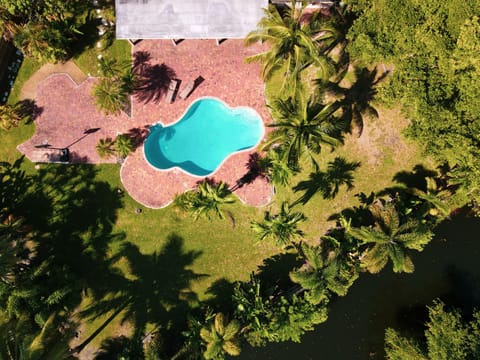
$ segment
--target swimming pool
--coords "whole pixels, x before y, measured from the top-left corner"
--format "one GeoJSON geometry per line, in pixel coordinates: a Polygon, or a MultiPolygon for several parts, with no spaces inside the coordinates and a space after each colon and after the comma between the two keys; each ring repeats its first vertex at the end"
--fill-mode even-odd
{"type": "Polygon", "coordinates": [[[264,128],[262,119],[256,111],[248,107],[230,108],[219,99],[210,98],[201,98],[193,102],[182,117],[174,124],[167,126],[158,123],[150,128],[150,132],[144,144],[144,152],[146,160],[154,167],[160,170],[166,170],[177,167],[194,176],[208,176],[217,170],[223,162],[227,158],[233,153],[253,148],[258,144],[264,134],[264,128]]]}

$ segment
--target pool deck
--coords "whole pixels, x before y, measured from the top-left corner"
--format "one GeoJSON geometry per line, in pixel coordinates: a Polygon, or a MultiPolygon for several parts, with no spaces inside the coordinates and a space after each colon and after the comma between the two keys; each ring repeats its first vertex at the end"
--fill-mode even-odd
{"type": "MultiPolygon", "coordinates": [[[[245,48],[242,40],[228,40],[217,46],[214,40],[184,40],[175,47],[170,40],[143,40],[135,46],[134,53],[148,54],[149,60],[145,64],[162,82],[162,75],[154,71],[164,64],[174,72],[174,78],[180,80],[179,94],[189,81],[200,77],[204,80],[197,86],[186,100],[177,97],[172,104],[167,104],[164,99],[165,94],[149,93],[132,97],[132,117],[122,113],[117,116],[106,116],[98,111],[90,94],[96,78],[89,78],[77,85],[67,74],[54,74],[42,81],[37,87],[35,99],[40,114],[35,121],[36,131],[32,138],[17,147],[30,159],[41,150],[40,146],[47,143],[52,148],[70,148],[71,163],[114,163],[116,158],[104,159],[99,158],[95,148],[99,139],[107,137],[115,138],[118,133],[137,134],[142,140],[148,133],[148,127],[160,121],[166,125],[176,122],[194,100],[206,96],[217,97],[232,107],[241,106],[250,106],[258,112],[266,124],[272,121],[265,103],[264,84],[259,75],[260,68],[258,64],[244,64],[243,58],[264,50],[260,44],[245,48]]],[[[141,144],[123,163],[120,174],[125,190],[137,201],[146,207],[159,208],[166,206],[172,201],[175,195],[192,188],[201,178],[190,176],[177,169],[166,171],[158,171],[146,163],[141,144]]],[[[247,165],[250,155],[256,151],[252,150],[231,155],[216,173],[209,177],[215,181],[223,181],[233,187],[248,171],[247,165]]],[[[254,206],[264,206],[271,201],[273,189],[266,179],[258,176],[252,183],[246,184],[234,192],[242,202],[254,206]]],[[[157,79],[152,78],[153,85],[157,79]]]]}

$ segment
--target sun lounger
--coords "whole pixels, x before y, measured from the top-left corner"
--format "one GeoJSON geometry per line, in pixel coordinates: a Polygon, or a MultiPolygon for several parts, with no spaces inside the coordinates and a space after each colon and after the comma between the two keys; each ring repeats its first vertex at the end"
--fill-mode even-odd
{"type": "Polygon", "coordinates": [[[65,164],[69,162],[69,150],[65,148],[66,149],[53,149],[43,148],[45,149],[37,150],[33,151],[31,158],[31,161],[37,163],[63,163],[65,164]]]}
{"type": "Polygon", "coordinates": [[[195,81],[194,80],[190,80],[186,85],[179,95],[179,97],[185,100],[190,95],[193,90],[195,85],[195,81]]]}
{"type": "Polygon", "coordinates": [[[172,103],[176,90],[177,90],[178,80],[172,79],[169,85],[169,86],[165,99],[166,103],[172,103]]]}

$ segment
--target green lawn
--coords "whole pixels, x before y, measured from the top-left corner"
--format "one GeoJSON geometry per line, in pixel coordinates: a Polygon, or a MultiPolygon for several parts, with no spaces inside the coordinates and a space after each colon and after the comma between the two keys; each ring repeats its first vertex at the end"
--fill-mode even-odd
{"type": "Polygon", "coordinates": [[[74,59],[74,61],[77,65],[85,74],[89,74],[96,77],[98,69],[98,60],[97,56],[100,54],[104,57],[109,59],[113,58],[117,59],[120,63],[127,62],[131,62],[131,47],[130,43],[126,40],[114,40],[111,46],[107,47],[106,49],[93,47],[87,49],[74,59]]]}
{"type": "MultiPolygon", "coordinates": [[[[171,237],[175,236],[181,240],[183,253],[193,251],[199,254],[188,268],[202,277],[192,283],[192,288],[202,300],[209,297],[208,289],[215,281],[224,279],[229,282],[246,279],[264,260],[280,251],[271,243],[256,244],[249,225],[252,220],[260,221],[265,210],[245,206],[238,202],[228,208],[235,220],[234,224],[230,219],[209,221],[201,219],[194,223],[191,217],[179,212],[171,206],[164,209],[155,210],[144,208],[124,193],[121,206],[117,211],[112,233],[125,233],[125,242],[130,242],[138,247],[142,255],[160,254],[171,237]],[[141,213],[134,211],[139,207],[143,209],[141,213]]],[[[408,122],[399,111],[379,108],[380,119],[367,120],[363,135],[359,138],[347,136],[345,145],[332,152],[327,149],[318,157],[322,168],[336,156],[342,156],[351,161],[358,161],[362,164],[355,173],[354,189],[347,193],[343,188],[334,200],[323,200],[319,194],[315,196],[301,209],[309,219],[303,226],[308,241],[315,242],[333,223],[327,220],[330,215],[357,203],[354,193],[377,191],[392,184],[392,177],[401,170],[411,170],[414,165],[425,162],[417,146],[408,142],[402,137],[401,132],[408,122]]],[[[13,162],[20,154],[14,148],[33,134],[33,124],[21,126],[8,132],[0,132],[3,145],[0,149],[0,160],[13,162]]],[[[121,188],[118,165],[97,165],[96,181],[106,182],[111,189],[121,188]]],[[[84,72],[96,73],[97,49],[89,49],[74,60],[84,72]]],[[[36,65],[26,61],[22,67],[10,100],[14,102],[24,81],[33,73],[36,65]]],[[[281,201],[285,199],[293,202],[299,195],[290,189],[277,188],[277,195],[273,204],[267,208],[276,212],[281,201]]],[[[103,339],[120,331],[120,315],[112,321],[92,343],[93,347],[98,346],[103,339]]],[[[110,54],[123,58],[130,54],[130,45],[124,41],[117,41],[107,50],[110,54]]],[[[82,324],[82,339],[91,334],[108,316],[98,316],[93,320],[82,324]]],[[[124,258],[116,264],[130,278],[130,266],[124,258]]],[[[295,177],[292,186],[307,178],[310,168],[305,165],[305,171],[295,177]]],[[[116,254],[120,247],[118,242],[113,242],[109,251],[110,255],[116,254]]],[[[271,82],[267,88],[269,96],[275,93],[271,82]]],[[[91,299],[84,298],[83,307],[91,303],[91,299]]],[[[35,171],[27,160],[26,168],[30,171],[35,171]]]]}
{"type": "Polygon", "coordinates": [[[8,103],[13,105],[17,103],[20,99],[20,92],[24,84],[43,64],[35,60],[30,58],[24,58],[24,59],[18,73],[13,87],[8,99],[8,103]]]}

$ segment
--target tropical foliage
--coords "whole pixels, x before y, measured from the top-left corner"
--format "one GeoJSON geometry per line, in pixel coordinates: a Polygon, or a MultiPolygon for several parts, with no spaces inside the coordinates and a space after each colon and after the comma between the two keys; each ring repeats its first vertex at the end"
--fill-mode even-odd
{"type": "Polygon", "coordinates": [[[96,150],[100,158],[107,158],[115,154],[114,146],[115,142],[112,138],[107,137],[99,140],[96,146],[96,150]]]}
{"type": "Polygon", "coordinates": [[[375,220],[374,226],[370,227],[363,226],[359,228],[348,226],[345,231],[351,236],[361,242],[364,246],[361,262],[364,268],[373,273],[377,273],[382,270],[390,259],[393,264],[393,272],[413,272],[414,268],[413,262],[407,252],[410,250],[422,251],[432,238],[433,234],[428,228],[416,220],[410,220],[402,222],[393,202],[387,202],[377,201],[369,208],[375,220]]]}
{"type": "Polygon", "coordinates": [[[235,313],[236,317],[242,324],[244,335],[247,341],[251,344],[255,346],[263,345],[267,342],[277,342],[290,340],[295,342],[299,342],[301,337],[305,332],[313,329],[313,326],[326,321],[327,317],[327,313],[326,302],[320,306],[316,306],[296,295],[282,295],[274,294],[272,288],[263,288],[257,277],[251,276],[250,282],[238,283],[234,291],[233,300],[236,308],[235,313]]]}
{"type": "Polygon", "coordinates": [[[278,246],[286,246],[297,239],[301,239],[303,235],[303,231],[297,227],[298,225],[306,220],[306,218],[302,212],[293,212],[287,201],[281,204],[280,212],[274,216],[267,210],[264,215],[264,220],[261,222],[252,221],[251,228],[256,232],[259,240],[272,239],[275,241],[278,246]]]}
{"type": "Polygon", "coordinates": [[[311,303],[316,305],[329,300],[331,293],[342,296],[346,295],[349,288],[358,277],[358,272],[355,265],[347,263],[342,257],[331,254],[326,254],[322,253],[322,248],[317,246],[312,246],[302,243],[301,246],[301,254],[305,261],[305,263],[302,267],[291,272],[290,277],[293,282],[299,284],[302,288],[306,290],[305,299],[311,303]]]}
{"type": "Polygon", "coordinates": [[[213,183],[205,179],[204,181],[200,182],[195,190],[188,191],[176,196],[174,200],[174,205],[185,211],[191,212],[196,221],[200,216],[204,216],[210,220],[210,213],[213,212],[218,218],[223,219],[224,215],[222,208],[225,205],[235,202],[235,198],[228,188],[227,184],[223,182],[217,183],[213,183]]]}
{"type": "Polygon", "coordinates": [[[89,3],[78,1],[44,1],[36,3],[33,7],[30,2],[21,0],[4,0],[0,6],[0,16],[5,37],[13,40],[14,44],[27,56],[32,57],[40,61],[64,61],[75,51],[75,46],[82,34],[81,29],[90,19],[85,15],[89,8],[89,3]]]}
{"type": "Polygon", "coordinates": [[[480,312],[474,312],[472,321],[463,321],[460,311],[456,309],[448,311],[445,308],[445,304],[437,300],[433,305],[428,307],[429,319],[426,324],[425,337],[421,339],[414,339],[402,336],[399,332],[391,328],[386,330],[385,339],[385,344],[386,358],[389,360],[415,360],[419,359],[432,360],[454,359],[459,360],[474,359],[478,359],[480,355],[480,312]]]}
{"type": "Polygon", "coordinates": [[[4,105],[0,105],[0,128],[6,131],[10,130],[12,127],[16,127],[18,126],[22,119],[21,115],[16,107],[8,104],[2,104],[4,105]]]}
{"type": "Polygon", "coordinates": [[[114,59],[105,59],[101,58],[99,62],[100,67],[99,72],[99,79],[92,90],[92,95],[99,110],[101,110],[107,115],[112,114],[117,115],[122,111],[128,111],[130,99],[130,95],[134,92],[136,81],[136,77],[132,69],[130,64],[120,64],[114,59]]]}
{"type": "Polygon", "coordinates": [[[273,131],[269,133],[267,140],[263,145],[263,149],[270,149],[279,146],[281,150],[286,152],[286,158],[289,166],[295,168],[299,166],[300,159],[305,153],[315,166],[317,166],[314,155],[319,154],[323,146],[328,146],[332,148],[342,143],[342,133],[345,129],[345,124],[333,115],[338,108],[336,104],[330,104],[324,105],[315,95],[306,100],[304,93],[299,93],[295,98],[290,97],[285,100],[279,99],[270,105],[274,122],[268,126],[274,127],[273,131]]]}
{"type": "Polygon", "coordinates": [[[352,57],[366,64],[382,62],[393,65],[394,69],[389,80],[378,89],[382,99],[390,103],[400,103],[412,121],[407,134],[425,146],[425,152],[436,157],[441,162],[448,162],[450,168],[462,168],[465,190],[471,198],[478,200],[479,159],[478,146],[478,128],[480,121],[478,113],[480,88],[480,57],[480,24],[478,16],[480,12],[480,4],[477,0],[466,3],[461,0],[445,2],[440,0],[428,1],[386,1],[374,4],[370,1],[356,0],[349,2],[357,17],[347,36],[350,41],[347,48],[352,57]]]}
{"type": "Polygon", "coordinates": [[[238,336],[240,331],[240,324],[235,320],[229,321],[228,323],[223,313],[217,313],[214,318],[213,322],[208,327],[203,327],[200,331],[200,336],[206,343],[206,349],[204,353],[205,359],[219,359],[224,358],[224,354],[227,354],[231,356],[236,356],[240,355],[241,349],[238,336]]]}
{"type": "Polygon", "coordinates": [[[283,78],[282,89],[291,95],[301,86],[300,77],[301,72],[312,65],[319,69],[322,78],[328,79],[334,68],[333,60],[328,56],[342,37],[342,32],[335,26],[337,18],[333,17],[329,19],[323,16],[321,12],[315,12],[307,21],[302,15],[307,2],[292,0],[290,6],[282,13],[272,4],[265,11],[265,15],[258,25],[258,30],[254,31],[247,35],[245,42],[247,46],[260,41],[265,42],[270,46],[267,51],[246,58],[246,62],[262,62],[262,77],[267,80],[277,71],[281,71],[283,78]]]}

